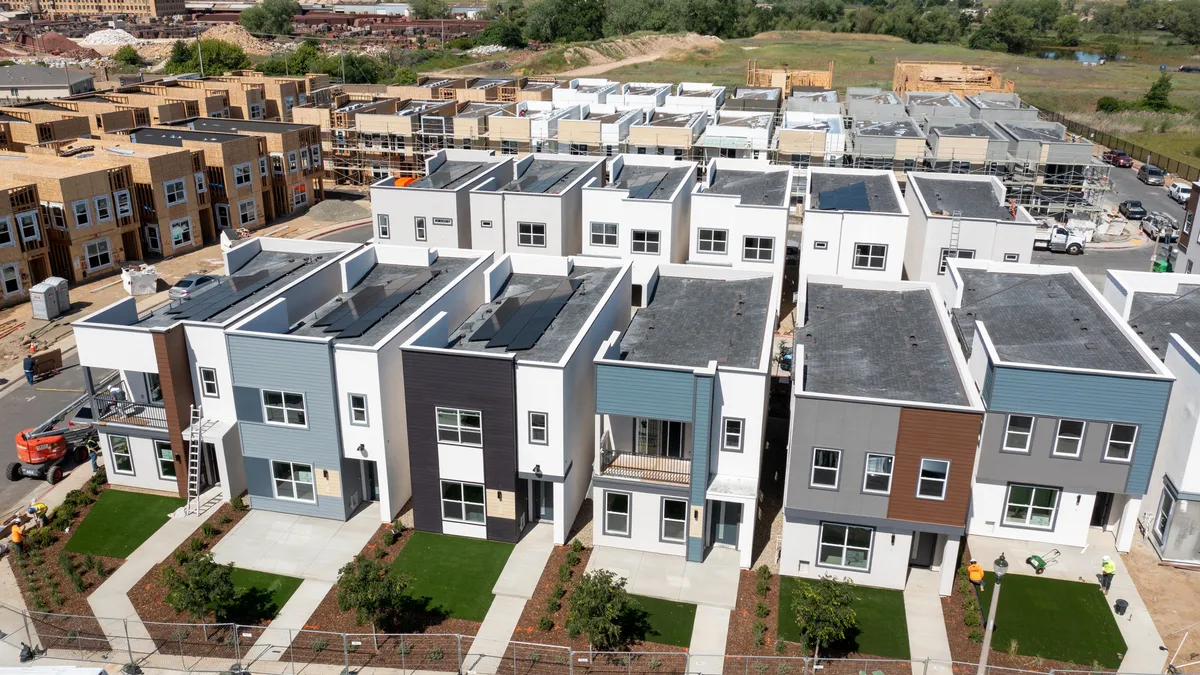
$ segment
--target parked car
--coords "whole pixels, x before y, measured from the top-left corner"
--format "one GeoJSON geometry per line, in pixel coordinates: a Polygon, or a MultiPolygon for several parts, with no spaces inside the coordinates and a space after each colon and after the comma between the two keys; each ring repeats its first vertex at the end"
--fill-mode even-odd
{"type": "Polygon", "coordinates": [[[1194,65],[1181,65],[1178,70],[1180,72],[1189,73],[1193,73],[1200,72],[1200,66],[1194,65]]]}
{"type": "Polygon", "coordinates": [[[1126,168],[1132,167],[1133,163],[1132,157],[1122,150],[1109,150],[1102,154],[1102,160],[1114,166],[1126,168]]]}
{"type": "Polygon", "coordinates": [[[1190,197],[1192,190],[1191,184],[1183,182],[1176,182],[1171,185],[1168,192],[1169,196],[1178,203],[1185,204],[1190,197]]]}
{"type": "Polygon", "coordinates": [[[191,274],[182,278],[173,286],[169,289],[168,294],[169,299],[174,300],[181,300],[188,299],[211,288],[215,287],[218,277],[210,275],[191,274]]]}
{"type": "Polygon", "coordinates": [[[1121,203],[1118,208],[1119,213],[1128,220],[1142,220],[1148,214],[1139,200],[1126,200],[1121,203]]]}
{"type": "Polygon", "coordinates": [[[1165,175],[1163,171],[1155,165],[1149,164],[1143,164],[1139,170],[1137,176],[1139,180],[1148,185],[1155,186],[1160,186],[1164,184],[1165,180],[1165,175]]]}
{"type": "Polygon", "coordinates": [[[1165,243],[1172,243],[1178,239],[1178,223],[1176,219],[1160,212],[1151,212],[1141,222],[1141,229],[1149,238],[1165,243]]]}

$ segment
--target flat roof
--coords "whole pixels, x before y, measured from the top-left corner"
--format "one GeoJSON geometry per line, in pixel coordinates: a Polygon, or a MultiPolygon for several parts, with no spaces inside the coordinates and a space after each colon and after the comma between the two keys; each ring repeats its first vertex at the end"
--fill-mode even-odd
{"type": "Polygon", "coordinates": [[[463,118],[481,118],[494,115],[511,114],[511,109],[514,104],[510,103],[470,102],[456,113],[454,117],[463,118]]]}
{"type": "Polygon", "coordinates": [[[793,88],[789,98],[798,98],[811,99],[815,101],[833,102],[834,103],[838,102],[838,94],[836,90],[806,90],[797,88],[793,88]]]}
{"type": "Polygon", "coordinates": [[[1025,140],[1045,142],[1068,142],[1058,126],[1047,127],[1025,124],[1017,122],[1000,122],[1003,128],[1019,140],[1025,140]]]}
{"type": "Polygon", "coordinates": [[[840,133],[842,129],[841,117],[833,117],[804,120],[789,119],[785,116],[783,122],[782,129],[787,130],[825,130],[840,133]]]}
{"type": "Polygon", "coordinates": [[[527,81],[521,90],[524,91],[544,91],[551,90],[558,87],[559,83],[556,81],[552,82],[542,81],[527,81]]]}
{"type": "Polygon", "coordinates": [[[501,86],[515,84],[515,78],[487,78],[481,77],[470,82],[467,86],[468,89],[489,89],[501,86]]]}
{"type": "Polygon", "coordinates": [[[771,87],[754,87],[742,86],[736,88],[734,98],[741,99],[774,100],[778,100],[781,95],[780,89],[771,87]]]}
{"type": "Polygon", "coordinates": [[[918,138],[922,136],[920,129],[911,119],[905,118],[877,121],[863,120],[856,124],[854,133],[864,136],[874,136],[904,138],[918,138]]]}
{"type": "Polygon", "coordinates": [[[409,187],[420,188],[454,190],[474,180],[483,171],[488,167],[496,165],[492,163],[469,161],[447,160],[433,172],[411,183],[409,187]]]}
{"type": "Polygon", "coordinates": [[[357,345],[372,345],[380,341],[393,330],[407,321],[437,294],[450,285],[460,274],[477,261],[477,258],[468,258],[439,256],[430,266],[417,266],[377,263],[352,290],[339,294],[303,319],[301,325],[290,334],[311,337],[334,337],[336,342],[357,345]],[[337,332],[326,332],[327,326],[312,325],[331,312],[340,308],[360,290],[373,286],[381,286],[415,276],[423,272],[431,272],[435,276],[385,315],[358,337],[339,338],[337,332]]]}
{"type": "Polygon", "coordinates": [[[28,120],[9,114],[9,113],[0,111],[0,122],[9,122],[26,123],[28,120]]]}
{"type": "Polygon", "coordinates": [[[1031,107],[1022,102],[1019,97],[1015,95],[993,96],[972,95],[966,98],[977,107],[983,109],[1020,109],[1026,107],[1031,107]]]}
{"type": "Polygon", "coordinates": [[[221,143],[239,140],[246,137],[238,134],[215,132],[194,131],[189,129],[173,128],[169,129],[151,128],[141,128],[129,134],[130,142],[179,147],[183,147],[184,141],[213,142],[221,143]]]}
{"type": "Polygon", "coordinates": [[[628,111],[620,111],[622,112],[602,113],[589,112],[585,119],[589,121],[598,121],[603,124],[616,122],[626,115],[628,111]]]}
{"type": "Polygon", "coordinates": [[[764,129],[769,127],[773,121],[774,115],[770,113],[766,113],[746,115],[735,115],[724,112],[718,114],[716,126],[746,128],[757,129],[764,129]]]}
{"type": "Polygon", "coordinates": [[[961,123],[939,125],[935,123],[930,125],[930,133],[936,132],[939,136],[956,137],[985,137],[992,140],[1006,140],[992,126],[982,121],[965,121],[961,123]]]}
{"type": "Polygon", "coordinates": [[[737,280],[660,276],[648,306],[637,310],[621,341],[623,361],[705,368],[712,360],[725,367],[759,368],[772,294],[772,278],[768,276],[737,280]]]}
{"type": "Polygon", "coordinates": [[[669,90],[670,84],[629,84],[625,93],[629,95],[652,95],[661,91],[665,88],[669,90]]]}
{"type": "Polygon", "coordinates": [[[804,391],[818,393],[912,401],[951,405],[970,405],[956,366],[951,345],[939,319],[939,310],[928,288],[885,290],[862,289],[822,283],[808,283],[805,326],[795,328],[796,343],[804,347],[804,391]]]}
{"type": "Polygon", "coordinates": [[[902,103],[898,95],[891,91],[884,91],[876,93],[848,93],[846,98],[861,101],[873,102],[877,104],[884,105],[900,104],[902,103]]]}
{"type": "Polygon", "coordinates": [[[395,115],[403,117],[413,116],[421,114],[429,110],[438,108],[447,104],[447,101],[423,101],[411,100],[406,102],[396,110],[395,115]]]}
{"type": "Polygon", "coordinates": [[[962,217],[1003,221],[1016,221],[1013,212],[998,199],[992,183],[987,181],[955,179],[951,177],[932,177],[909,174],[909,186],[918,190],[931,212],[936,215],[950,216],[957,211],[962,217]]]}
{"type": "Polygon", "coordinates": [[[649,179],[637,194],[631,191],[631,197],[646,199],[660,200],[669,199],[681,183],[693,172],[693,168],[688,166],[676,167],[633,165],[626,163],[608,187],[614,189],[629,190],[644,179],[649,179]],[[657,176],[661,176],[656,186],[647,194],[641,194],[657,176]]]}
{"type": "Polygon", "coordinates": [[[906,95],[908,99],[909,103],[926,106],[945,107],[952,107],[965,108],[966,105],[963,100],[953,93],[914,92],[906,95]]]}
{"type": "Polygon", "coordinates": [[[1176,333],[1195,349],[1200,347],[1200,291],[1200,284],[1179,284],[1174,294],[1135,291],[1131,303],[1129,325],[1159,359],[1165,360],[1171,333],[1176,333]]]}
{"type": "Polygon", "coordinates": [[[170,126],[185,126],[190,129],[201,131],[236,133],[242,132],[273,133],[287,133],[312,128],[316,125],[269,121],[198,117],[192,119],[169,123],[170,126]]]}
{"type": "Polygon", "coordinates": [[[550,159],[543,155],[534,155],[526,171],[520,176],[501,188],[502,191],[538,194],[559,194],[583,174],[593,167],[593,163],[550,159]]]}
{"type": "Polygon", "coordinates": [[[606,82],[603,84],[581,84],[576,87],[576,91],[580,93],[597,93],[611,86],[616,83],[606,82]]]}
{"type": "Polygon", "coordinates": [[[879,213],[903,213],[888,176],[877,174],[860,174],[832,173],[816,171],[809,174],[809,190],[814,202],[810,207],[819,210],[862,210],[879,213]],[[851,192],[858,193],[865,191],[867,209],[844,207],[839,195],[851,192]],[[822,195],[837,190],[842,192],[827,195],[822,205],[822,195]],[[862,184],[862,188],[853,187],[862,184]]]}
{"type": "Polygon", "coordinates": [[[714,98],[720,95],[721,89],[717,87],[705,87],[707,88],[685,89],[681,89],[677,92],[677,96],[705,98],[714,98]]]}
{"type": "Polygon", "coordinates": [[[967,345],[973,340],[975,320],[984,323],[1000,358],[1005,361],[1053,366],[1153,374],[1155,372],[1125,335],[1074,276],[1067,272],[1041,275],[988,271],[963,267],[958,269],[965,285],[961,307],[953,310],[952,315],[967,345]]]}
{"type": "Polygon", "coordinates": [[[647,124],[650,126],[683,128],[688,126],[705,113],[701,112],[667,113],[661,113],[656,110],[647,124]]]}
{"type": "Polygon", "coordinates": [[[569,275],[511,274],[494,300],[479,306],[451,335],[448,348],[461,351],[513,355],[518,361],[557,362],[562,358],[623,268],[619,267],[591,267],[575,266],[569,275]],[[577,280],[581,283],[570,296],[553,320],[537,339],[533,347],[527,350],[509,351],[506,346],[487,347],[488,341],[470,339],[508,298],[517,298],[524,302],[537,291],[553,289],[567,279],[577,280]]]}
{"type": "Polygon", "coordinates": [[[753,171],[721,169],[718,164],[711,184],[706,191],[712,193],[740,196],[740,204],[757,205],[783,205],[785,200],[790,194],[790,186],[788,182],[788,171],[753,171]]]}

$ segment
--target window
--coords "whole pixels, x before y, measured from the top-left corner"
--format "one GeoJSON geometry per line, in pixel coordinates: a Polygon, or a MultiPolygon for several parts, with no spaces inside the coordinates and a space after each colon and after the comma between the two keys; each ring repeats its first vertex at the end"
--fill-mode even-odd
{"type": "Polygon", "coordinates": [[[881,270],[885,269],[885,265],[888,245],[878,244],[856,244],[853,268],[864,269],[881,270]]]}
{"type": "Polygon", "coordinates": [[[132,206],[129,190],[121,190],[113,193],[116,209],[117,217],[121,218],[132,216],[132,206]]]}
{"type": "Polygon", "coordinates": [[[169,441],[155,440],[154,442],[156,459],[158,464],[159,478],[173,480],[176,478],[176,468],[171,447],[169,441]]]}
{"type": "Polygon", "coordinates": [[[814,250],[828,250],[828,241],[815,241],[813,246],[814,250]]]}
{"type": "Polygon", "coordinates": [[[234,183],[236,187],[248,186],[252,183],[251,168],[251,163],[244,163],[234,166],[234,183]]]}
{"type": "Polygon", "coordinates": [[[518,153],[518,145],[517,141],[511,141],[503,140],[501,143],[501,154],[508,155],[514,155],[518,153]]]}
{"type": "Polygon", "coordinates": [[[87,200],[80,200],[73,203],[72,207],[77,226],[81,228],[91,225],[89,209],[87,200]]]}
{"type": "Polygon", "coordinates": [[[6,217],[7,218],[0,218],[0,247],[11,246],[15,245],[15,241],[12,232],[10,219],[6,217]]]}
{"type": "Polygon", "coordinates": [[[438,407],[436,411],[437,434],[439,442],[476,446],[482,446],[481,412],[477,411],[438,407]]]}
{"type": "Polygon", "coordinates": [[[1081,450],[1082,439],[1085,427],[1085,423],[1081,421],[1067,420],[1059,420],[1055,443],[1052,454],[1056,456],[1079,457],[1081,450]]]}
{"type": "Polygon", "coordinates": [[[730,418],[725,418],[723,424],[722,449],[729,451],[741,451],[743,437],[744,421],[740,419],[730,418]]]}
{"type": "Polygon", "coordinates": [[[614,247],[618,246],[618,226],[616,223],[590,222],[591,244],[595,246],[599,246],[614,247]]]}
{"type": "Polygon", "coordinates": [[[441,484],[442,488],[442,510],[444,519],[470,523],[484,524],[486,522],[483,485],[442,480],[441,484]]]}
{"type": "Polygon", "coordinates": [[[873,540],[873,528],[829,523],[822,523],[817,565],[862,570],[869,570],[873,540]]]}
{"type": "Polygon", "coordinates": [[[1132,425],[1113,424],[1110,428],[1104,460],[1127,462],[1131,459],[1138,428],[1132,425]]]}
{"type": "Polygon", "coordinates": [[[1153,531],[1157,539],[1161,544],[1165,536],[1172,510],[1176,501],[1176,497],[1164,488],[1161,494],[1159,505],[1153,527],[1153,531]]]}
{"type": "Polygon", "coordinates": [[[1003,259],[1004,262],[1016,263],[1020,262],[1020,255],[1016,253],[1005,253],[1003,259]]]}
{"type": "Polygon", "coordinates": [[[156,252],[161,252],[161,244],[159,240],[159,233],[157,225],[145,225],[145,234],[147,249],[156,252]]]}
{"type": "Polygon", "coordinates": [[[813,462],[809,486],[814,487],[837,489],[839,479],[841,450],[815,448],[813,454],[813,462]]]}
{"type": "Polygon", "coordinates": [[[266,177],[268,174],[268,159],[265,155],[258,158],[259,170],[260,177],[266,177]]]}
{"type": "Polygon", "coordinates": [[[662,499],[662,520],[660,528],[660,537],[663,541],[676,542],[685,542],[687,537],[686,529],[688,505],[686,501],[674,499],[662,499]]]}
{"type": "Polygon", "coordinates": [[[262,104],[249,104],[249,111],[250,119],[261,119],[263,115],[262,104]]]}
{"type": "Polygon", "coordinates": [[[763,261],[770,262],[773,258],[773,238],[763,237],[744,237],[743,254],[743,260],[750,261],[763,261]]]}
{"type": "Polygon", "coordinates": [[[631,249],[633,253],[658,254],[660,250],[660,233],[656,231],[645,231],[633,230],[631,233],[631,249]]]}
{"type": "Polygon", "coordinates": [[[1003,520],[1003,524],[1044,529],[1052,529],[1060,492],[1059,489],[1012,484],[1009,488],[1003,520]]]}
{"type": "Polygon", "coordinates": [[[311,502],[316,503],[315,484],[315,475],[311,465],[291,462],[272,460],[272,473],[274,480],[275,498],[311,502]]]}
{"type": "Polygon", "coordinates": [[[629,493],[605,491],[605,509],[604,534],[629,536],[630,509],[631,496],[629,493]]]}
{"type": "Polygon", "coordinates": [[[294,173],[298,172],[298,154],[294,151],[290,151],[287,153],[288,165],[288,173],[294,173]]]}
{"type": "MultiPolygon", "coordinates": [[[[309,152],[307,147],[303,147],[299,150],[300,156],[300,164],[302,169],[305,170],[309,169],[310,163],[309,152]]],[[[380,142],[382,148],[382,139],[380,142]]],[[[380,137],[381,139],[384,137],[380,137]]]]}
{"type": "Polygon", "coordinates": [[[239,219],[240,225],[249,225],[254,223],[257,219],[256,204],[254,198],[238,202],[239,219]]]}
{"type": "Polygon", "coordinates": [[[201,392],[204,397],[219,397],[216,369],[207,367],[199,367],[199,375],[201,392]]]}
{"type": "MultiPolygon", "coordinates": [[[[310,146],[310,155],[312,163],[314,167],[319,167],[321,158],[320,148],[317,144],[310,146]]],[[[400,139],[400,146],[403,147],[403,139],[400,139]]]]}
{"type": "Polygon", "coordinates": [[[573,143],[569,143],[569,154],[571,155],[580,156],[588,154],[588,148],[587,144],[573,143]]]}
{"type": "Polygon", "coordinates": [[[134,467],[128,438],[123,436],[108,436],[109,446],[113,457],[114,469],[115,473],[122,474],[134,474],[134,467]]]}
{"type": "Polygon", "coordinates": [[[893,467],[894,457],[890,455],[867,453],[866,458],[863,492],[878,494],[889,494],[893,467]]]}
{"type": "Polygon", "coordinates": [[[306,426],[306,412],[304,395],[300,393],[287,392],[275,390],[262,390],[262,399],[264,410],[264,419],[266,423],[295,426],[306,426]]]}
{"type": "Polygon", "coordinates": [[[22,241],[26,242],[36,240],[40,238],[40,234],[38,224],[38,217],[36,211],[30,211],[16,215],[17,223],[20,230],[22,241]]]}
{"type": "Polygon", "coordinates": [[[527,246],[546,247],[546,227],[545,223],[518,222],[518,245],[523,246],[527,246]]]}
{"type": "Polygon", "coordinates": [[[948,267],[947,261],[949,258],[966,259],[975,259],[975,251],[971,250],[955,249],[956,250],[946,249],[941,249],[941,256],[939,266],[938,274],[941,275],[945,273],[948,267]]]}
{"type": "Polygon", "coordinates": [[[489,229],[493,227],[493,222],[490,220],[480,220],[480,227],[489,229]]]}
{"type": "Polygon", "coordinates": [[[1029,416],[1015,415],[1009,415],[1008,418],[1003,447],[1004,450],[1023,452],[1028,452],[1030,447],[1034,418],[1029,416]]]}
{"type": "Polygon", "coordinates": [[[197,194],[202,194],[206,192],[206,184],[203,172],[196,172],[194,175],[195,187],[197,194]]]}
{"type": "Polygon", "coordinates": [[[97,222],[103,222],[110,221],[112,218],[111,201],[108,195],[97,196],[93,200],[94,206],[97,216],[97,222]]]}
{"type": "Polygon", "coordinates": [[[282,153],[271,153],[270,155],[273,174],[276,176],[283,176],[283,157],[282,153]]]}
{"type": "Polygon", "coordinates": [[[87,270],[92,271],[106,267],[112,264],[111,254],[108,239],[100,239],[88,243],[84,246],[87,270]]]}
{"type": "Polygon", "coordinates": [[[917,489],[917,497],[926,499],[939,500],[945,500],[950,464],[948,460],[922,458],[917,489]]]}
{"type": "Polygon", "coordinates": [[[728,231],[724,230],[708,229],[700,229],[698,233],[698,251],[703,253],[726,254],[728,243],[728,231]]]}
{"type": "Polygon", "coordinates": [[[163,182],[167,205],[173,205],[186,202],[186,183],[182,178],[163,182]]]}
{"type": "Polygon", "coordinates": [[[543,412],[529,412],[529,442],[535,444],[548,444],[548,414],[543,412]]]}
{"type": "Polygon", "coordinates": [[[377,236],[382,239],[390,238],[390,231],[389,216],[386,214],[377,214],[377,236]]]}
{"type": "Polygon", "coordinates": [[[16,294],[20,294],[22,290],[21,287],[18,265],[14,263],[0,268],[0,279],[5,297],[16,294]]]}
{"type": "Polygon", "coordinates": [[[424,216],[418,216],[414,218],[415,239],[418,241],[426,241],[427,237],[426,220],[424,216]]]}
{"type": "Polygon", "coordinates": [[[170,229],[173,246],[176,248],[190,245],[194,243],[191,228],[190,217],[170,222],[170,229]]]}
{"type": "Polygon", "coordinates": [[[368,419],[367,396],[360,394],[349,394],[348,396],[350,423],[356,425],[368,425],[368,419]]]}
{"type": "Polygon", "coordinates": [[[306,205],[308,201],[307,194],[307,186],[303,184],[299,184],[294,186],[293,187],[293,205],[297,207],[306,205]]]}
{"type": "Polygon", "coordinates": [[[685,444],[685,426],[683,422],[642,418],[636,418],[634,428],[634,445],[636,454],[662,457],[685,458],[688,454],[688,449],[685,444]]]}

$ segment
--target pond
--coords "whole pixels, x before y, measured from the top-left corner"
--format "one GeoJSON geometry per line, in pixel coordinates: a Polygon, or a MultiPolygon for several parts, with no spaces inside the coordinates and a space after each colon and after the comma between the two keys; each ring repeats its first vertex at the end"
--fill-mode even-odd
{"type": "MultiPolygon", "coordinates": [[[[1073,59],[1085,65],[1099,65],[1105,62],[1105,58],[1099,53],[1076,50],[1071,50],[1063,49],[1059,50],[1042,51],[1037,53],[1038,58],[1049,59],[1073,59]]],[[[1116,60],[1122,60],[1128,58],[1123,56],[1117,56],[1116,60]]]]}

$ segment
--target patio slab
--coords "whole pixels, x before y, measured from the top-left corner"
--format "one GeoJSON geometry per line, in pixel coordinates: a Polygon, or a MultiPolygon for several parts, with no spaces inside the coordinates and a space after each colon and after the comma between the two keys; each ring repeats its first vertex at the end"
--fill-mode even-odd
{"type": "Polygon", "coordinates": [[[235,526],[212,550],[217,563],[233,563],[235,567],[332,583],[336,582],[339,569],[351,560],[366,544],[378,529],[381,523],[378,504],[372,503],[345,522],[258,510],[254,510],[235,526]]]}
{"type": "Polygon", "coordinates": [[[730,549],[712,549],[702,563],[687,562],[684,557],[601,546],[596,546],[589,560],[588,571],[605,568],[620,577],[628,579],[628,591],[634,594],[701,605],[707,605],[732,610],[736,604],[740,567],[738,551],[730,549]]]}

